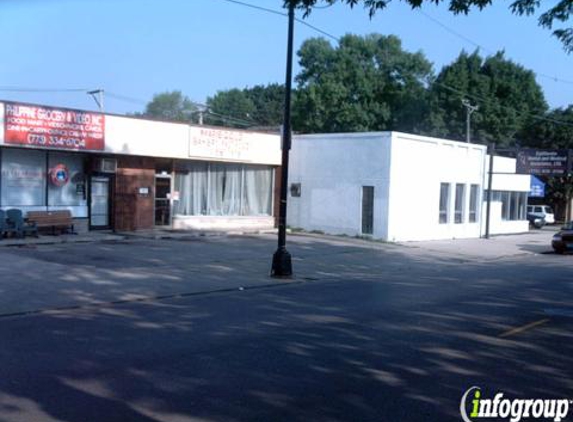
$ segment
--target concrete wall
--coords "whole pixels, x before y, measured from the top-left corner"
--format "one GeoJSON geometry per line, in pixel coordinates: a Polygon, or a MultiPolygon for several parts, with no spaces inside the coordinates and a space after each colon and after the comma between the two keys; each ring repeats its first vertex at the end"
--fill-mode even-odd
{"type": "Polygon", "coordinates": [[[397,241],[428,240],[458,238],[479,237],[480,231],[479,221],[474,223],[469,223],[469,214],[470,188],[471,184],[482,186],[483,180],[483,162],[487,150],[484,146],[393,132],[392,137],[389,208],[389,228],[388,240],[397,241]],[[450,183],[449,214],[449,223],[439,224],[440,183],[450,183]],[[455,184],[465,184],[465,192],[462,223],[454,223],[455,184]]]}
{"type": "Polygon", "coordinates": [[[362,186],[374,186],[374,208],[373,237],[387,239],[390,153],[390,133],[354,133],[349,134],[304,135],[294,136],[289,165],[289,186],[294,183],[301,183],[301,198],[292,197],[289,190],[287,222],[290,227],[321,231],[333,234],[362,235],[362,186]]]}
{"type": "Polygon", "coordinates": [[[173,229],[190,230],[225,231],[245,231],[249,232],[273,230],[275,221],[274,217],[250,217],[234,216],[230,217],[212,216],[183,216],[177,215],[173,217],[173,229]]]}

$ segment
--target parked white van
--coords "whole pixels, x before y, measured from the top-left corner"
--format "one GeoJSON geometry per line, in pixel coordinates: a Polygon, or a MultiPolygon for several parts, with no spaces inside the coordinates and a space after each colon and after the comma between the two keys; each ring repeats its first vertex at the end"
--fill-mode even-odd
{"type": "Polygon", "coordinates": [[[551,207],[546,205],[527,205],[527,214],[544,219],[546,224],[555,224],[555,219],[553,211],[551,207]]]}

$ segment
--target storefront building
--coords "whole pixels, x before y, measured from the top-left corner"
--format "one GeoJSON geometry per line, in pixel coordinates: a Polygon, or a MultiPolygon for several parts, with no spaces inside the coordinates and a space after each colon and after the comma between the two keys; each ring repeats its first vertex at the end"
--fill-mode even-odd
{"type": "MultiPolygon", "coordinates": [[[[486,197],[488,157],[485,146],[396,132],[296,135],[293,140],[290,163],[288,223],[291,227],[352,236],[365,236],[388,241],[409,241],[480,237],[485,233],[486,197]]],[[[495,156],[490,219],[490,234],[526,232],[528,228],[525,211],[530,176],[515,174],[515,160],[495,156]]]]}
{"type": "Polygon", "coordinates": [[[67,209],[72,213],[78,230],[101,229],[128,230],[149,229],[159,226],[180,229],[264,229],[273,227],[277,183],[277,169],[280,164],[280,140],[278,135],[262,133],[156,121],[75,110],[0,101],[0,209],[18,208],[25,212],[67,209]]]}

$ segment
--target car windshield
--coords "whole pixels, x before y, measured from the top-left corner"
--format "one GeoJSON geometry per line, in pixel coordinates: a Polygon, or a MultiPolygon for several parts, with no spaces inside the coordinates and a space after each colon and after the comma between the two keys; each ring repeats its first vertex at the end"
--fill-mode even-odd
{"type": "Polygon", "coordinates": [[[546,213],[551,214],[553,214],[553,211],[551,207],[547,206],[544,207],[546,213]]]}

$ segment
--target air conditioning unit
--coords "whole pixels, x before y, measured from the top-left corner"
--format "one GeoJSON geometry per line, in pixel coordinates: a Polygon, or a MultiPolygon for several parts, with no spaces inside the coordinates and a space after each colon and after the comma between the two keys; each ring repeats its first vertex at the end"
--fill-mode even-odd
{"type": "Polygon", "coordinates": [[[96,161],[96,171],[103,173],[116,173],[117,167],[117,160],[112,158],[102,158],[96,161]]]}

